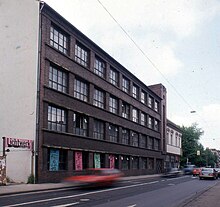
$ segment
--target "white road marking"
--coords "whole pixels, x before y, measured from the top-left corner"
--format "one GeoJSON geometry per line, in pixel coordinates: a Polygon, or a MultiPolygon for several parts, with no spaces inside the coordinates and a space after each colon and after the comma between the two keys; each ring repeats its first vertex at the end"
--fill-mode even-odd
{"type": "Polygon", "coordinates": [[[132,205],[126,206],[129,207],[136,207],[138,205],[134,204],[132,205]]]}
{"type": "Polygon", "coordinates": [[[15,204],[11,205],[3,206],[1,207],[14,207],[18,206],[34,204],[39,203],[51,201],[59,200],[63,199],[74,198],[82,196],[95,194],[104,192],[108,192],[118,190],[129,188],[141,186],[153,184],[160,182],[158,181],[152,181],[152,182],[137,184],[132,185],[128,186],[119,187],[111,189],[108,189],[96,191],[85,193],[79,194],[68,196],[58,197],[49,199],[45,199],[41,200],[33,201],[22,203],[15,204]]]}
{"type": "Polygon", "coordinates": [[[74,202],[76,203],[72,203],[60,205],[52,206],[55,207],[66,207],[79,204],[79,202],[74,202]]]}
{"type": "Polygon", "coordinates": [[[80,199],[80,201],[85,202],[90,201],[90,199],[85,199],[87,198],[83,199],[80,199]]]}
{"type": "Polygon", "coordinates": [[[72,187],[74,188],[70,188],[56,189],[44,190],[33,192],[35,191],[28,192],[18,193],[10,195],[5,195],[1,196],[1,198],[4,197],[8,197],[6,198],[11,197],[17,196],[20,195],[18,196],[23,195],[29,195],[34,193],[35,194],[49,193],[47,192],[51,193],[49,192],[66,191],[75,189],[78,187],[72,187]]]}

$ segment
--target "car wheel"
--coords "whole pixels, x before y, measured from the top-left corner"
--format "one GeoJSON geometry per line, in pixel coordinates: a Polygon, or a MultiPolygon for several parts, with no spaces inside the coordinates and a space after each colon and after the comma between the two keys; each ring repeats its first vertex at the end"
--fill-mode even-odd
{"type": "Polygon", "coordinates": [[[199,177],[200,180],[203,180],[201,179],[203,178],[199,177]]]}

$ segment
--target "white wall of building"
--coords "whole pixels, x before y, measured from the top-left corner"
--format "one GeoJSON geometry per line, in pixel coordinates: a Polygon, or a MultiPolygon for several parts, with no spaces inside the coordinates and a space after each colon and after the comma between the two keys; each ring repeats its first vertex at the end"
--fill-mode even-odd
{"type": "Polygon", "coordinates": [[[182,134],[178,132],[174,129],[169,127],[167,127],[167,153],[178,155],[181,155],[182,141],[182,134]]]}
{"type": "MultiPolygon", "coordinates": [[[[37,87],[37,76],[38,54],[39,12],[39,1],[33,0],[24,0],[20,1],[16,0],[0,0],[0,29],[1,27],[0,38],[1,42],[0,47],[0,124],[0,139],[4,136],[7,137],[35,140],[36,132],[36,109],[37,87]]],[[[10,148],[6,158],[7,168],[6,173],[9,178],[17,182],[26,182],[31,172],[31,154],[30,150],[17,148],[10,148]]],[[[2,140],[0,140],[0,149],[2,155],[2,140]]]]}
{"type": "Polygon", "coordinates": [[[181,155],[181,149],[180,148],[175,146],[167,145],[167,153],[178,155],[181,155]]]}

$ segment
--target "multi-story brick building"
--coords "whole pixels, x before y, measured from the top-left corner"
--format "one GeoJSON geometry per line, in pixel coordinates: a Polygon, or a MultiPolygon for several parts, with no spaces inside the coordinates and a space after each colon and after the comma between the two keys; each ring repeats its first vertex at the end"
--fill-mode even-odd
{"type": "MultiPolygon", "coordinates": [[[[27,167],[25,175],[34,173],[39,182],[54,182],[59,181],[66,176],[73,174],[78,170],[95,167],[105,167],[118,168],[128,175],[135,175],[159,173],[163,171],[164,155],[166,148],[166,96],[165,89],[161,84],[149,87],[130,72],[45,3],[32,2],[28,0],[17,5],[9,3],[10,11],[19,15],[15,18],[23,21],[23,25],[13,25],[15,30],[21,35],[19,48],[11,53],[20,62],[10,62],[10,58],[3,60],[15,69],[7,71],[16,85],[20,84],[16,82],[21,80],[21,86],[17,88],[10,86],[5,78],[1,80],[5,87],[13,87],[15,95],[14,102],[7,103],[13,99],[12,95],[5,92],[4,97],[11,97],[3,102],[6,111],[1,111],[4,118],[3,122],[4,129],[0,131],[2,137],[27,138],[34,142],[33,154],[21,154],[10,145],[10,150],[7,154],[7,174],[15,180],[16,175],[12,172],[14,167],[11,161],[19,156],[21,161],[25,156],[31,157],[25,163],[31,167],[27,167]],[[16,101],[21,109],[19,116],[21,120],[31,121],[31,127],[25,128],[18,120],[13,122],[16,127],[16,132],[6,124],[11,121],[13,113],[7,107],[16,107],[16,101]],[[28,38],[27,50],[32,51],[33,57],[18,50],[26,43],[24,37],[28,38]],[[28,16],[19,17],[30,5],[33,11],[28,16]],[[32,30],[23,30],[22,26],[29,26],[33,25],[32,30]],[[18,68],[23,75],[17,80],[18,68]],[[27,112],[30,103],[32,113],[27,112]],[[28,37],[28,34],[32,32],[32,36],[28,37]]],[[[5,31],[4,38],[9,34],[5,31]]],[[[17,171],[20,163],[17,163],[17,171]]],[[[20,180],[26,178],[21,176],[20,180]]],[[[15,42],[16,37],[12,37],[15,42]]]]}

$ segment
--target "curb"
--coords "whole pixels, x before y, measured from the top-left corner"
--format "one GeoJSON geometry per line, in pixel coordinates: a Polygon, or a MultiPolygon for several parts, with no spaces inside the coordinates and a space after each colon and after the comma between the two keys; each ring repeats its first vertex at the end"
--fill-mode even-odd
{"type": "Polygon", "coordinates": [[[210,186],[202,190],[197,192],[191,196],[187,199],[177,206],[178,207],[185,207],[196,199],[203,195],[204,193],[208,191],[212,188],[216,186],[218,184],[220,184],[216,182],[213,186],[210,186]]]}

